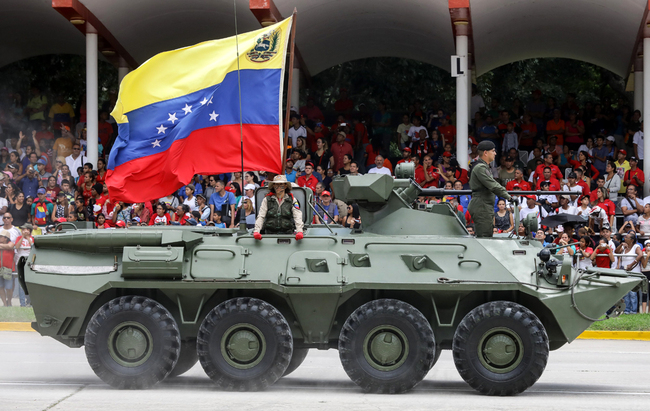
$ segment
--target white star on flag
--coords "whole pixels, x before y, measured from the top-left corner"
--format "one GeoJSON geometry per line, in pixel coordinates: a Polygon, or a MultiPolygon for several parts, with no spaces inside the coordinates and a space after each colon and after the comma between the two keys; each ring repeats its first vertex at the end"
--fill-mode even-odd
{"type": "Polygon", "coordinates": [[[217,117],[220,115],[218,114],[214,111],[213,112],[209,114],[210,118],[210,121],[215,121],[215,122],[217,121],[217,117]]]}
{"type": "Polygon", "coordinates": [[[163,127],[165,126],[161,124],[160,127],[155,128],[158,130],[158,134],[165,134],[165,129],[166,131],[167,127],[163,127]]]}
{"type": "Polygon", "coordinates": [[[212,102],[213,98],[211,97],[208,103],[208,105],[213,103],[213,100],[212,102]]]}
{"type": "Polygon", "coordinates": [[[156,139],[152,144],[153,148],[157,147],[161,147],[160,144],[160,140],[156,139]]]}
{"type": "Polygon", "coordinates": [[[208,99],[206,98],[204,98],[200,103],[202,105],[206,105],[204,104],[208,103],[208,99]]]}
{"type": "Polygon", "coordinates": [[[169,117],[168,121],[169,121],[173,124],[176,122],[174,121],[178,121],[178,120],[176,116],[176,113],[168,113],[169,117]]]}
{"type": "Polygon", "coordinates": [[[184,108],[181,109],[185,112],[185,115],[187,115],[187,114],[192,112],[192,109],[191,111],[192,106],[189,106],[187,103],[184,108]]]}

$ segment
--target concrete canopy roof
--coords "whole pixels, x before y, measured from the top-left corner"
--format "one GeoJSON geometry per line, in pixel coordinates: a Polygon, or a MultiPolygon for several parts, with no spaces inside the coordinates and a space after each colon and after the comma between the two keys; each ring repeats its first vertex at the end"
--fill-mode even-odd
{"type": "Polygon", "coordinates": [[[585,61],[605,68],[623,77],[627,76],[637,37],[648,1],[644,0],[551,0],[536,1],[505,0],[475,0],[470,2],[471,6],[476,69],[478,75],[505,64],[530,58],[543,57],[562,57],[585,61]]]}
{"type": "MultiPolygon", "coordinates": [[[[627,76],[638,34],[649,0],[469,0],[470,5],[476,68],[478,75],[507,63],[534,57],[566,57],[585,61],[604,67],[621,76],[627,76]]],[[[297,42],[308,70],[313,75],[342,62],[368,57],[392,56],[419,60],[449,70],[450,58],[455,49],[448,0],[411,0],[389,1],[353,0],[275,0],[275,5],[284,16],[289,16],[295,6],[298,10],[297,42]]],[[[229,0],[74,0],[83,4],[105,27],[137,63],[141,63],[157,53],[197,43],[206,40],[234,35],[233,3],[229,0]]],[[[0,4],[0,66],[35,55],[57,53],[85,54],[84,35],[52,8],[52,0],[2,0],[0,4]]],[[[259,28],[260,24],[250,11],[248,0],[237,0],[238,30],[242,32],[259,28]]]]}
{"type": "Polygon", "coordinates": [[[74,26],[60,16],[52,7],[51,0],[1,0],[0,5],[0,44],[0,67],[27,58],[47,54],[85,54],[85,39],[74,26]]]}

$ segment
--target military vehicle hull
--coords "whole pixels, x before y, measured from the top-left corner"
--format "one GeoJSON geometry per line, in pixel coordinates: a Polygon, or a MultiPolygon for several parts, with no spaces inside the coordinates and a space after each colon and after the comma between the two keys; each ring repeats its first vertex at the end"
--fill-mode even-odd
{"type": "Polygon", "coordinates": [[[453,349],[456,365],[464,379],[480,392],[496,395],[517,394],[532,385],[543,371],[550,351],[570,342],[629,292],[644,284],[638,276],[614,269],[579,273],[566,262],[556,260],[557,272],[550,272],[539,256],[542,244],[527,237],[478,239],[470,236],[447,205],[434,206],[427,212],[388,204],[400,191],[390,187],[384,208],[369,204],[365,213],[375,212],[373,224],[358,230],[312,224],[299,242],[290,235],[264,235],[262,241],[237,230],[184,227],[153,227],[116,230],[71,230],[37,238],[33,252],[19,266],[19,276],[31,298],[36,318],[32,328],[71,347],[85,346],[90,365],[105,382],[120,388],[147,388],[170,375],[179,375],[199,360],[209,376],[223,389],[244,390],[262,389],[299,366],[309,349],[338,349],[346,372],[366,392],[403,393],[417,384],[435,363],[442,349],[453,349]]]}

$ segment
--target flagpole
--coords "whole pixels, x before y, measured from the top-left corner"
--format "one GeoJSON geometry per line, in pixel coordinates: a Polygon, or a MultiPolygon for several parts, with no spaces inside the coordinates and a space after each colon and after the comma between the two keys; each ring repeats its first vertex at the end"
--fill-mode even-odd
{"type": "Polygon", "coordinates": [[[284,137],[282,155],[281,173],[283,173],[286,165],[286,156],[288,144],[288,133],[290,118],[290,114],[292,87],[292,83],[294,59],[295,32],[296,28],[297,10],[295,7],[292,16],[292,25],[290,37],[289,52],[290,50],[289,62],[288,85],[284,131],[284,137]]]}
{"type": "MultiPolygon", "coordinates": [[[[242,103],[241,88],[240,65],[240,58],[238,40],[237,13],[236,2],[238,0],[233,0],[234,12],[235,33],[236,43],[237,65],[238,91],[239,101],[240,138],[241,162],[241,178],[242,184],[240,184],[240,190],[242,194],[242,199],[241,216],[239,220],[239,230],[241,234],[247,233],[246,223],[245,222],[246,218],[243,197],[245,191],[243,186],[245,170],[244,169],[244,158],[243,135],[243,124],[242,103]]],[[[230,218],[234,219],[237,217],[236,215],[230,218]]],[[[231,221],[231,225],[235,222],[231,221]]]]}

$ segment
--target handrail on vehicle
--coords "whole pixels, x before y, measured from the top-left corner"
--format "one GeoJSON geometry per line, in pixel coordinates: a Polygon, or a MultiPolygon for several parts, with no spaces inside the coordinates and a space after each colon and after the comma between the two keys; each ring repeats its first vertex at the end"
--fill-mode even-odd
{"type": "MultiPolygon", "coordinates": [[[[295,237],[294,235],[284,234],[286,235],[280,234],[265,234],[263,238],[286,238],[290,239],[295,237]]],[[[302,240],[298,241],[303,241],[307,239],[326,239],[333,240],[336,244],[337,238],[330,236],[304,236],[302,240]]],[[[236,238],[235,242],[237,242],[241,239],[254,239],[254,235],[244,235],[236,238]]]]}
{"type": "Polygon", "coordinates": [[[392,242],[369,242],[365,244],[364,248],[367,248],[372,245],[388,245],[392,246],[407,245],[405,246],[415,245],[448,246],[457,246],[462,247],[466,251],[468,247],[464,244],[460,243],[442,243],[420,242],[400,242],[396,243],[392,242]]]}

